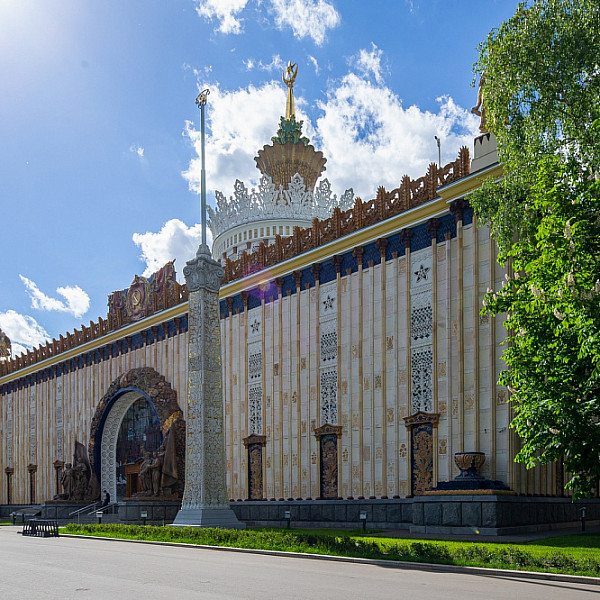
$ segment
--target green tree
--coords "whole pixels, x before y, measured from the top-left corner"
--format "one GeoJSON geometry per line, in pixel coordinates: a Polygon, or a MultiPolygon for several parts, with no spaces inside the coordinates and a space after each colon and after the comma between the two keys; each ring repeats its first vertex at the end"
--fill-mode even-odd
{"type": "Polygon", "coordinates": [[[504,357],[508,368],[501,375],[501,382],[509,387],[515,415],[512,425],[524,443],[516,458],[529,467],[563,458],[566,471],[572,474],[566,485],[578,496],[590,494],[600,474],[600,181],[600,4],[597,0],[536,0],[519,6],[514,16],[491,34],[481,46],[475,73],[484,74],[483,94],[487,126],[498,138],[499,157],[505,168],[502,181],[489,181],[469,198],[480,218],[489,225],[500,249],[499,262],[509,265],[515,276],[509,277],[501,289],[487,293],[484,310],[496,315],[505,313],[508,333],[504,357]]]}

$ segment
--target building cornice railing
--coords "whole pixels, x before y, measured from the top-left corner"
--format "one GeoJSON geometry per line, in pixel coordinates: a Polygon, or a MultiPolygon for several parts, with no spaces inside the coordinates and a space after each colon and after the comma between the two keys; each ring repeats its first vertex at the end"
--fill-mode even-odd
{"type": "Polygon", "coordinates": [[[466,147],[462,147],[456,160],[440,168],[437,164],[431,163],[425,176],[413,180],[407,174],[402,178],[400,186],[390,191],[385,190],[384,186],[379,187],[376,198],[365,202],[357,198],[352,208],[342,211],[339,207],[335,207],[331,216],[326,219],[313,218],[312,227],[305,228],[295,227],[291,236],[287,237],[277,235],[273,244],[260,243],[255,251],[251,253],[243,251],[237,260],[227,258],[224,265],[225,273],[223,284],[226,284],[289,259],[353,232],[416,207],[437,197],[437,189],[470,174],[470,161],[469,152],[466,147]]]}

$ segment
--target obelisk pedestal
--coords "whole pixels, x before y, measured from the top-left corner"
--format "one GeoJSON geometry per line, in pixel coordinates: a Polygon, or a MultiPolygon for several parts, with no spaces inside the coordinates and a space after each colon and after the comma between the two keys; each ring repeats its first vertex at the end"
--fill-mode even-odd
{"type": "Polygon", "coordinates": [[[229,505],[226,487],[225,454],[221,373],[220,335],[218,309],[218,294],[224,271],[217,261],[213,261],[207,244],[201,244],[193,260],[188,261],[183,270],[189,293],[188,334],[188,398],[186,426],[186,447],[185,484],[182,506],[172,524],[178,526],[220,527],[225,528],[244,528],[229,505]]]}

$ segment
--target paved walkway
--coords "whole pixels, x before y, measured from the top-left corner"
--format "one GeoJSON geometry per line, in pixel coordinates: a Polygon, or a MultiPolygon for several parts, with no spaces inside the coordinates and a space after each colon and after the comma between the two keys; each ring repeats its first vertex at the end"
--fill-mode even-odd
{"type": "Polygon", "coordinates": [[[525,574],[513,579],[497,573],[482,575],[448,571],[441,568],[427,571],[411,567],[399,567],[233,552],[227,551],[81,538],[24,538],[16,533],[21,527],[0,527],[0,598],[4,600],[135,599],[262,599],[291,599],[326,598],[334,600],[370,599],[453,600],[503,600],[507,598],[522,600],[584,600],[599,597],[600,587],[586,582],[569,583],[530,578],[525,574]]]}

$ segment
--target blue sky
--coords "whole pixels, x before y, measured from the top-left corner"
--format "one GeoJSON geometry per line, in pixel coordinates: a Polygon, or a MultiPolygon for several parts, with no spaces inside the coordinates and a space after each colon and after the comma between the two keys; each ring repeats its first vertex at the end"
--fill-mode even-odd
{"type": "Polygon", "coordinates": [[[338,195],[350,187],[365,200],[373,197],[378,186],[396,187],[405,173],[418,178],[438,156],[433,134],[441,137],[444,164],[454,159],[461,144],[470,144],[478,122],[469,112],[477,93],[471,86],[478,45],[488,32],[515,13],[516,0],[371,0],[102,0],[0,0],[0,201],[3,249],[0,273],[0,327],[10,336],[17,352],[106,315],[107,294],[129,286],[135,274],[148,274],[174,257],[178,276],[199,243],[199,112],[194,102],[199,89],[209,87],[207,155],[208,202],[213,203],[215,188],[230,196],[236,178],[254,186],[259,174],[252,158],[277,130],[280,115],[285,111],[285,90],[280,72],[289,59],[300,66],[295,88],[297,116],[304,119],[304,132],[328,159],[325,175],[338,195]]]}

